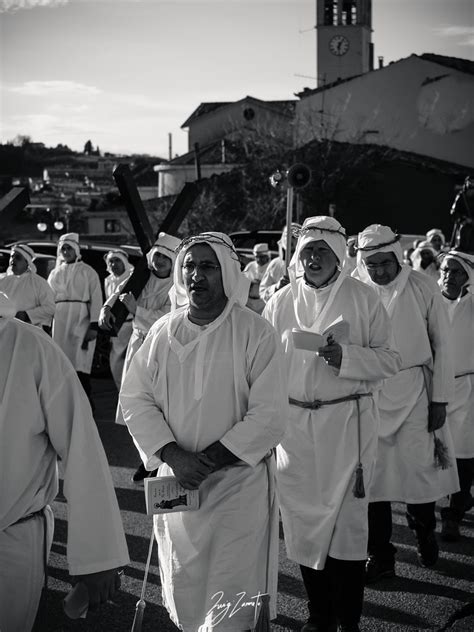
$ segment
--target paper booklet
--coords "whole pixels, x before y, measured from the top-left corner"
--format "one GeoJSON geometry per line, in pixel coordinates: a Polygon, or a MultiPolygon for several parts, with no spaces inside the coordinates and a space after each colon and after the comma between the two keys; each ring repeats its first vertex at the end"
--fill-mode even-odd
{"type": "Polygon", "coordinates": [[[322,334],[310,331],[293,328],[292,332],[293,342],[295,348],[316,352],[319,348],[328,345],[327,340],[329,336],[333,337],[334,342],[341,344],[346,344],[349,342],[350,328],[350,324],[340,316],[324,330],[322,334]]]}
{"type": "Polygon", "coordinates": [[[181,486],[175,477],[171,476],[156,477],[148,478],[144,479],[146,507],[147,515],[177,512],[197,510],[199,507],[199,490],[188,490],[181,486]]]}

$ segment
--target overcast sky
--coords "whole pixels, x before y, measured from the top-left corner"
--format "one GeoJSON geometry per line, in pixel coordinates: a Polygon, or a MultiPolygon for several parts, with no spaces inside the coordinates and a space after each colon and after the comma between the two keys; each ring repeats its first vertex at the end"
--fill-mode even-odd
{"type": "MultiPolygon", "coordinates": [[[[62,143],[81,151],[88,138],[103,151],[148,153],[157,156],[168,157],[168,132],[173,134],[173,154],[187,152],[187,133],[179,128],[200,102],[237,100],[247,95],[263,99],[290,99],[305,86],[314,87],[316,71],[315,0],[0,0],[0,143],[23,133],[50,146],[62,143]]],[[[410,55],[428,52],[474,60],[474,0],[373,0],[374,60],[381,54],[387,63],[410,55]]]]}

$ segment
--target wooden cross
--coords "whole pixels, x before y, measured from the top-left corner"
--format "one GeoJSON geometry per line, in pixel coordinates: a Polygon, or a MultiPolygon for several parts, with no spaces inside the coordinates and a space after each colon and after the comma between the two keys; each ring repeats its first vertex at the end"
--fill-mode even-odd
{"type": "Polygon", "coordinates": [[[29,190],[24,187],[13,187],[7,194],[0,199],[0,229],[6,229],[11,226],[12,219],[30,203],[29,190]]]}
{"type": "MultiPolygon", "coordinates": [[[[138,242],[143,254],[123,288],[123,293],[131,292],[136,299],[138,299],[150,276],[146,255],[152,247],[158,235],[155,237],[150,223],[129,168],[127,164],[121,163],[114,170],[113,175],[124,203],[138,242]]],[[[161,224],[158,233],[163,232],[172,235],[176,233],[199,192],[200,187],[197,182],[186,183],[161,224]]],[[[116,335],[128,315],[128,310],[121,301],[115,301],[111,311],[115,315],[114,327],[112,335],[116,335]]]]}

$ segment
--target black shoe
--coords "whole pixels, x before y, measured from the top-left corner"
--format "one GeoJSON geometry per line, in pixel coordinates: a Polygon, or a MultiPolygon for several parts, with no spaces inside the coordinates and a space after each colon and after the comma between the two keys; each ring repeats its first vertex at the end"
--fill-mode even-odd
{"type": "Polygon", "coordinates": [[[131,478],[132,482],[136,483],[140,483],[146,478],[149,476],[149,473],[145,468],[143,464],[140,464],[135,472],[132,476],[131,478]]]}
{"type": "Polygon", "coordinates": [[[431,531],[416,532],[417,542],[417,548],[418,560],[423,567],[431,567],[435,565],[439,556],[439,549],[434,530],[429,530],[431,531]]]}
{"type": "Polygon", "coordinates": [[[455,518],[449,507],[444,507],[441,511],[441,539],[447,542],[457,542],[461,539],[461,535],[459,532],[459,522],[455,518]]]}
{"type": "Polygon", "coordinates": [[[394,561],[383,561],[379,559],[374,555],[370,555],[367,561],[365,571],[365,584],[371,584],[376,583],[382,579],[387,578],[395,577],[395,565],[394,561]]]}

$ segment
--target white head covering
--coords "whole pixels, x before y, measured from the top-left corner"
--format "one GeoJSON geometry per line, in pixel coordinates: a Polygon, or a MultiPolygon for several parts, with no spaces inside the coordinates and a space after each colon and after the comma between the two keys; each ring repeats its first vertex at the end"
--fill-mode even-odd
{"type": "Polygon", "coordinates": [[[178,238],[163,232],[160,232],[155,243],[146,256],[147,258],[148,266],[151,270],[154,253],[159,252],[166,256],[171,260],[173,265],[176,260],[177,254],[176,250],[182,241],[178,238]]]}
{"type": "Polygon", "coordinates": [[[411,255],[411,259],[413,264],[413,269],[417,270],[421,270],[421,252],[425,250],[431,251],[435,259],[438,255],[438,252],[429,241],[425,240],[425,241],[420,242],[411,255]]]}
{"type": "Polygon", "coordinates": [[[200,243],[210,246],[217,256],[221,269],[224,292],[228,300],[225,311],[229,310],[233,303],[237,303],[243,306],[247,303],[250,280],[242,273],[239,257],[230,238],[226,234],[218,232],[206,232],[183,240],[179,249],[174,272],[174,286],[170,294],[172,299],[172,312],[175,307],[188,304],[188,299],[182,274],[182,264],[187,251],[193,246],[200,243]]]}
{"type": "Polygon", "coordinates": [[[0,291],[0,328],[5,324],[7,320],[12,319],[18,311],[14,302],[4,293],[0,291]]]}
{"type": "Polygon", "coordinates": [[[261,254],[269,254],[269,248],[267,243],[258,243],[254,245],[253,249],[253,253],[254,255],[261,254]]]}
{"type": "MultiPolygon", "coordinates": [[[[468,275],[468,279],[463,287],[466,288],[469,293],[474,294],[474,255],[453,249],[448,252],[442,256],[442,261],[449,259],[455,260],[457,262],[461,265],[468,275]]],[[[442,286],[441,278],[438,283],[442,286]]]]}
{"type": "Polygon", "coordinates": [[[288,273],[290,280],[296,318],[300,328],[317,331],[321,328],[324,317],[328,311],[341,284],[347,273],[347,269],[343,266],[346,250],[346,232],[340,223],[332,217],[326,216],[316,216],[307,218],[299,232],[298,241],[288,269],[288,273]],[[335,254],[339,263],[338,267],[341,271],[337,279],[321,290],[308,286],[300,281],[304,275],[304,269],[300,259],[300,253],[307,244],[319,240],[324,241],[335,254]],[[330,293],[326,297],[326,292],[330,293]]]}
{"type": "Polygon", "coordinates": [[[377,292],[389,315],[392,316],[398,298],[403,290],[410,275],[411,271],[411,267],[403,263],[403,254],[401,246],[399,242],[400,236],[393,231],[390,227],[377,224],[373,224],[365,228],[358,236],[357,269],[357,275],[361,281],[371,286],[377,292]],[[395,256],[400,267],[400,271],[392,282],[385,285],[378,284],[372,280],[367,270],[365,260],[375,253],[393,253],[395,256]]]}
{"type": "Polygon", "coordinates": [[[433,228],[426,233],[426,240],[430,241],[432,237],[436,235],[440,236],[442,242],[442,246],[444,246],[446,240],[444,234],[440,229],[434,228],[433,228]]]}
{"type": "Polygon", "coordinates": [[[66,233],[61,235],[58,241],[57,250],[57,261],[56,266],[57,266],[65,262],[61,254],[61,247],[66,244],[73,248],[76,254],[76,261],[79,261],[81,258],[79,242],[79,237],[78,233],[66,233]]]}
{"type": "MultiPolygon", "coordinates": [[[[20,254],[26,261],[28,265],[28,269],[35,274],[36,270],[36,267],[33,262],[35,254],[32,248],[25,244],[14,244],[11,249],[11,254],[16,253],[20,254]]],[[[11,266],[9,266],[7,273],[12,274],[11,266]]]]}
{"type": "MultiPolygon", "coordinates": [[[[281,236],[277,243],[279,252],[280,259],[284,259],[284,250],[286,250],[287,242],[287,232],[288,230],[286,224],[282,230],[281,236]]],[[[301,224],[295,222],[291,222],[291,228],[292,232],[301,229],[301,224]]]]}
{"type": "Polygon", "coordinates": [[[398,262],[401,267],[403,266],[403,252],[399,242],[400,236],[393,231],[390,227],[378,224],[371,224],[358,234],[357,259],[357,268],[359,279],[366,283],[372,284],[365,264],[365,260],[372,255],[376,253],[394,253],[398,262]]]}
{"type": "Polygon", "coordinates": [[[124,273],[122,274],[126,274],[134,267],[130,263],[128,259],[128,254],[123,250],[118,248],[116,249],[111,249],[104,257],[106,264],[108,273],[114,276],[110,264],[110,260],[113,258],[117,258],[121,260],[124,265],[124,273]]]}

